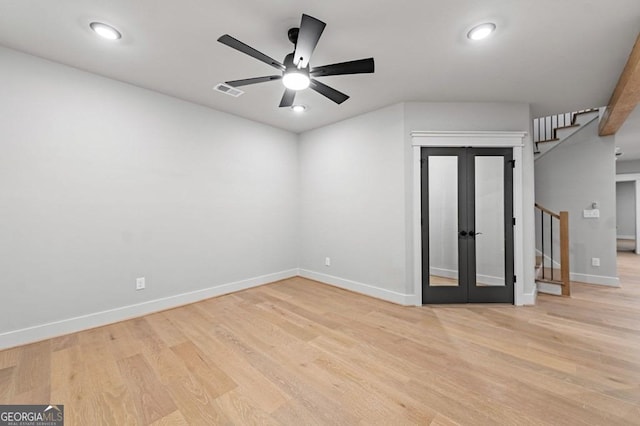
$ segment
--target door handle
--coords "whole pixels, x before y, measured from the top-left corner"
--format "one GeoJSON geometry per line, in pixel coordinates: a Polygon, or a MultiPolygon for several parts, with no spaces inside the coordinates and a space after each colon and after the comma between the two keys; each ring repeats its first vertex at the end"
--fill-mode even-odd
{"type": "Polygon", "coordinates": [[[478,235],[481,235],[482,233],[483,232],[479,232],[469,231],[469,236],[474,237],[478,235]]]}
{"type": "Polygon", "coordinates": [[[466,237],[467,235],[467,231],[462,230],[462,231],[459,232],[459,235],[462,237],[466,237]]]}

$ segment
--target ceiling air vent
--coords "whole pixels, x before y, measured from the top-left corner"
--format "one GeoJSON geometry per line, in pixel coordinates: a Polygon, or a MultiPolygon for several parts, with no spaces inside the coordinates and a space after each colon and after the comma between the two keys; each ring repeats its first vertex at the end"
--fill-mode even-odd
{"type": "Polygon", "coordinates": [[[234,97],[238,97],[244,93],[244,92],[238,89],[228,85],[224,83],[218,83],[213,89],[217,91],[221,92],[234,97]]]}

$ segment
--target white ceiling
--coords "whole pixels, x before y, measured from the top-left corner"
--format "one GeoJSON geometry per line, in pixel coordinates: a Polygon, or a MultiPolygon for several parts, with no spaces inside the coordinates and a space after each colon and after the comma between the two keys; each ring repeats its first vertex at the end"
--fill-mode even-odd
{"type": "Polygon", "coordinates": [[[0,44],[5,46],[295,132],[305,131],[401,101],[510,101],[531,103],[534,117],[606,105],[640,29],[640,0],[395,0],[351,0],[347,1],[265,0],[5,0],[0,3],[0,44]],[[286,36],[288,28],[298,25],[302,12],[328,23],[310,64],[315,66],[374,56],[376,63],[376,74],[325,77],[320,80],[352,96],[340,106],[310,90],[299,93],[295,102],[307,104],[309,110],[300,116],[278,106],[283,89],[279,81],[244,87],[246,93],[237,99],[211,90],[217,82],[274,74],[274,69],[215,41],[225,32],[280,61],[293,49],[286,36]],[[470,26],[487,21],[496,22],[499,31],[483,43],[471,42],[465,36],[470,26]],[[115,43],[99,39],[87,27],[94,20],[113,24],[125,35],[115,43]]]}

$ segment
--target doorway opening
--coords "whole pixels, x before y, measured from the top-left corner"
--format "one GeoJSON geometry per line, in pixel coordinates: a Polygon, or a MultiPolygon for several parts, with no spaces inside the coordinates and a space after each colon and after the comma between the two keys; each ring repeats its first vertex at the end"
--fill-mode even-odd
{"type": "Polygon", "coordinates": [[[640,254],[640,219],[640,174],[622,174],[616,176],[616,226],[617,252],[628,252],[640,254]]]}

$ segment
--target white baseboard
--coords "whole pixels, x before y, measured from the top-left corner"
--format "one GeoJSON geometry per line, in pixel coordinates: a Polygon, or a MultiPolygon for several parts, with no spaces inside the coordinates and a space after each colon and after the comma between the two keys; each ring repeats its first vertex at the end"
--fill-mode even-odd
{"type": "Polygon", "coordinates": [[[137,304],[125,306],[91,314],[65,319],[48,323],[11,331],[0,334],[0,350],[16,346],[34,342],[109,324],[192,303],[207,299],[293,277],[298,275],[298,268],[248,279],[190,292],[153,300],[137,304]]]}
{"type": "Polygon", "coordinates": [[[538,282],[537,284],[537,288],[539,292],[547,294],[557,295],[561,295],[562,294],[562,290],[560,285],[552,284],[553,283],[538,282]]]}
{"type": "MultiPolygon", "coordinates": [[[[476,277],[476,281],[489,286],[505,286],[505,281],[504,277],[490,276],[489,275],[477,274],[476,277]]],[[[458,279],[459,275],[459,271],[434,267],[430,267],[430,274],[434,276],[442,277],[452,279],[458,279]]]]}
{"type": "Polygon", "coordinates": [[[480,274],[476,274],[476,281],[477,283],[481,283],[487,286],[505,286],[505,278],[503,277],[492,276],[480,274]]]}
{"type": "Polygon", "coordinates": [[[620,287],[619,277],[613,277],[592,275],[570,272],[570,280],[575,281],[592,284],[607,286],[616,287],[620,287]]]}
{"type": "MultiPolygon", "coordinates": [[[[592,275],[576,273],[571,272],[570,275],[570,280],[573,281],[597,285],[616,287],[620,287],[619,278],[615,277],[601,276],[592,275]]],[[[561,286],[549,283],[537,282],[537,287],[540,292],[557,295],[561,294],[561,286]]]]}
{"type": "Polygon", "coordinates": [[[452,279],[458,279],[459,275],[459,271],[458,270],[454,270],[435,267],[432,266],[428,269],[430,269],[430,274],[436,276],[452,279]]]}
{"type": "Polygon", "coordinates": [[[303,277],[348,290],[401,305],[410,306],[421,305],[421,301],[417,300],[417,296],[410,294],[405,294],[362,283],[304,269],[299,269],[299,275],[303,277]]]}
{"type": "Polygon", "coordinates": [[[634,235],[617,235],[617,239],[635,240],[636,238],[636,236],[634,235]]]}
{"type": "Polygon", "coordinates": [[[531,306],[536,304],[537,292],[534,288],[534,291],[531,293],[525,293],[515,302],[516,306],[531,306]]]}
{"type": "MultiPolygon", "coordinates": [[[[616,287],[620,287],[619,279],[616,277],[601,276],[585,274],[570,272],[570,280],[575,281],[593,284],[616,287]]],[[[550,267],[551,263],[550,259],[545,255],[545,267],[550,267]]],[[[560,269],[560,264],[554,260],[553,264],[555,269],[560,269]]],[[[536,248],[536,255],[540,257],[541,252],[536,248]]],[[[554,286],[553,284],[549,284],[550,286],[554,286]]],[[[546,293],[548,291],[542,291],[546,293]]],[[[636,237],[631,237],[634,239],[636,237]]],[[[543,288],[547,288],[546,286],[543,288]]]]}

